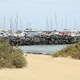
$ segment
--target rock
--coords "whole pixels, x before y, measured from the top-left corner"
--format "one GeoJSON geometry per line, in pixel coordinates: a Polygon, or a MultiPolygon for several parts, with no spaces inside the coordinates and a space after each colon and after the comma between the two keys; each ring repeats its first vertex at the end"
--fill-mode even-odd
{"type": "Polygon", "coordinates": [[[59,44],[72,44],[77,42],[80,41],[80,36],[72,37],[73,36],[63,35],[53,35],[49,36],[45,35],[39,35],[41,36],[28,37],[24,38],[26,37],[9,37],[5,38],[8,43],[15,46],[16,45],[46,45],[59,44]]]}

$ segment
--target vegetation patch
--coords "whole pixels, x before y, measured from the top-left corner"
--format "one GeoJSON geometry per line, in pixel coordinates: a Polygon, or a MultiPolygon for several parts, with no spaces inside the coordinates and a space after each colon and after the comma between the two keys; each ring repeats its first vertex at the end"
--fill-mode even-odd
{"type": "Polygon", "coordinates": [[[16,48],[15,48],[9,44],[2,38],[0,38],[0,68],[21,68],[26,66],[27,64],[27,62],[23,55],[23,53],[20,49],[16,48]]]}
{"type": "Polygon", "coordinates": [[[70,45],[63,49],[53,54],[52,53],[52,57],[66,57],[70,56],[71,58],[80,59],[80,42],[78,42],[78,43],[70,45]]]}

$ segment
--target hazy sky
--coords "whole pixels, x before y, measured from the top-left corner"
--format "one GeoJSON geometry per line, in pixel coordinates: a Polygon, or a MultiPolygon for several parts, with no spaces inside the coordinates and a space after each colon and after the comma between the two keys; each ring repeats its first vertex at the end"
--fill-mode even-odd
{"type": "MultiPolygon", "coordinates": [[[[57,28],[58,30],[62,30],[62,29],[67,27],[68,28],[73,29],[75,26],[77,30],[78,29],[80,25],[80,9],[79,11],[80,5],[80,0],[0,0],[0,24],[1,28],[4,28],[3,25],[4,20],[3,17],[5,16],[5,29],[7,28],[8,30],[9,26],[9,19],[12,15],[13,21],[14,19],[15,21],[16,15],[17,12],[18,14],[18,28],[20,28],[20,17],[23,22],[21,22],[21,26],[23,27],[22,29],[26,28],[28,27],[28,23],[31,22],[31,27],[34,29],[41,29],[45,30],[46,28],[46,17],[48,17],[49,28],[51,27],[51,23],[50,21],[52,17],[53,30],[56,29],[55,20],[55,14],[56,12],[57,24],[58,24],[57,28]]],[[[14,24],[13,26],[15,27],[15,22],[14,20],[13,23],[14,21],[13,25],[14,24]]]]}

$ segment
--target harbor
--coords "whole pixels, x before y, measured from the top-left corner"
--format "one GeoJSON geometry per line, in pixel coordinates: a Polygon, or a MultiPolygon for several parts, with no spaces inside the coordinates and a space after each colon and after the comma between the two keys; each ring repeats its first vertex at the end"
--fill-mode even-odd
{"type": "Polygon", "coordinates": [[[80,80],[80,9],[79,11],[80,4],[80,0],[0,0],[0,80],[80,80]]]}

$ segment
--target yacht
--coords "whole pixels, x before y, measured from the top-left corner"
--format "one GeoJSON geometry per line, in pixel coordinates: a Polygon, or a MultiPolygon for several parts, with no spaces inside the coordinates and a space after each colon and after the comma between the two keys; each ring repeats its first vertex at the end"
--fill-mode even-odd
{"type": "Polygon", "coordinates": [[[28,28],[24,30],[24,34],[27,36],[28,36],[32,37],[40,34],[40,31],[31,29],[29,29],[28,28]]]}

